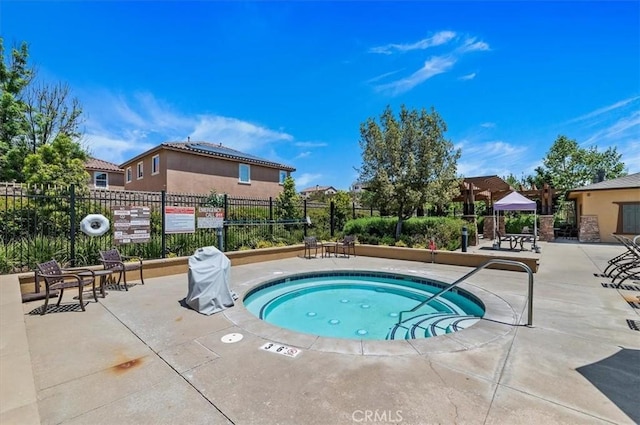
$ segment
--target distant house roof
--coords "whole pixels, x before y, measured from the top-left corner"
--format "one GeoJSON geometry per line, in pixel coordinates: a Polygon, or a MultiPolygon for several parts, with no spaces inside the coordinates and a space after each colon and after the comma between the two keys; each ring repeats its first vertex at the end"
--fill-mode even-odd
{"type": "Polygon", "coordinates": [[[136,161],[140,158],[156,151],[163,149],[186,152],[218,158],[233,160],[241,162],[256,164],[288,171],[295,171],[295,168],[287,165],[274,162],[252,155],[241,152],[224,146],[220,144],[198,141],[190,142],[165,142],[155,147],[132,158],[120,165],[123,169],[128,164],[136,161]]]}
{"type": "Polygon", "coordinates": [[[574,192],[578,192],[602,190],[629,189],[638,188],[640,189],[640,173],[637,173],[610,180],[607,180],[582,187],[570,190],[567,194],[574,192]]]}
{"type": "Polygon", "coordinates": [[[334,187],[330,186],[314,186],[302,190],[301,193],[316,192],[325,192],[329,190],[337,191],[334,187]]]}
{"type": "Polygon", "coordinates": [[[123,169],[122,169],[116,164],[96,158],[90,157],[84,165],[87,170],[101,171],[118,172],[124,173],[123,169]]]}

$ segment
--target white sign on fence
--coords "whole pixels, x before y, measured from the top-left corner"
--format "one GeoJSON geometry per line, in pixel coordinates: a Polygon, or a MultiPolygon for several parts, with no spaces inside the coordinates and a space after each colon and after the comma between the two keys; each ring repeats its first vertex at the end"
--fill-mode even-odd
{"type": "Polygon", "coordinates": [[[114,241],[115,245],[133,243],[146,243],[150,241],[150,207],[144,206],[112,206],[114,235],[114,241]]]}
{"type": "Polygon", "coordinates": [[[174,233],[195,233],[195,207],[165,206],[165,233],[169,234],[174,233]]]}

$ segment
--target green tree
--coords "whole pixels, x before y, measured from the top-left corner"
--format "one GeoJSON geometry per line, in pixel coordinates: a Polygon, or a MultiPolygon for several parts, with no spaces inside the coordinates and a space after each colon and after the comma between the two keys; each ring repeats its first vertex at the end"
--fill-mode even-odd
{"type": "Polygon", "coordinates": [[[82,109],[78,99],[71,96],[70,88],[65,82],[49,85],[32,85],[27,88],[25,99],[26,107],[26,120],[28,124],[27,141],[31,151],[35,152],[38,147],[52,142],[58,135],[63,134],[77,141],[81,136],[80,129],[82,109]]]}
{"type": "Polygon", "coordinates": [[[335,228],[342,230],[347,221],[351,218],[352,214],[352,200],[350,195],[347,191],[339,190],[334,194],[330,196],[330,201],[334,203],[334,220],[335,228]]]}
{"type": "Polygon", "coordinates": [[[62,83],[34,85],[35,75],[33,69],[28,67],[28,45],[23,42],[19,48],[14,48],[9,59],[5,60],[3,41],[0,37],[0,122],[0,181],[11,181],[24,182],[28,179],[23,173],[27,155],[35,153],[40,146],[51,143],[60,136],[65,136],[74,142],[81,138],[80,126],[82,110],[77,99],[71,97],[68,85],[62,83]]]}
{"type": "Polygon", "coordinates": [[[620,162],[621,156],[614,147],[598,153],[597,147],[581,148],[576,141],[560,134],[543,159],[543,165],[535,169],[536,175],[534,179],[537,184],[547,182],[562,196],[569,190],[592,183],[601,170],[604,174],[605,179],[612,179],[625,175],[624,168],[624,163],[620,162]]]}
{"type": "Polygon", "coordinates": [[[87,158],[87,154],[78,143],[74,142],[66,135],[60,134],[56,138],[52,143],[40,146],[37,150],[35,154],[30,154],[26,157],[23,172],[27,183],[48,185],[65,186],[72,184],[77,185],[77,192],[88,190],[87,182],[91,178],[84,168],[84,164],[87,158]]]}
{"type": "Polygon", "coordinates": [[[360,125],[360,145],[362,149],[363,164],[360,170],[360,181],[365,181],[376,205],[385,207],[385,211],[393,211],[398,218],[395,235],[396,239],[401,235],[403,221],[412,216],[416,209],[428,203],[442,207],[459,193],[459,181],[456,177],[457,163],[461,153],[459,149],[455,149],[452,143],[444,138],[446,124],[433,107],[429,113],[425,110],[409,110],[403,105],[397,119],[389,106],[382,112],[379,123],[372,117],[360,125]]]}
{"type": "Polygon", "coordinates": [[[283,189],[276,199],[276,216],[280,219],[295,219],[300,218],[301,214],[300,209],[300,198],[296,191],[294,178],[288,175],[283,182],[283,189]]]}
{"type": "Polygon", "coordinates": [[[25,117],[26,105],[22,97],[23,91],[32,80],[33,72],[27,65],[28,59],[28,46],[24,42],[18,47],[12,49],[10,57],[5,59],[4,40],[0,37],[0,181],[20,180],[21,174],[20,170],[22,164],[20,160],[24,155],[26,148],[26,136],[28,125],[25,117]]]}

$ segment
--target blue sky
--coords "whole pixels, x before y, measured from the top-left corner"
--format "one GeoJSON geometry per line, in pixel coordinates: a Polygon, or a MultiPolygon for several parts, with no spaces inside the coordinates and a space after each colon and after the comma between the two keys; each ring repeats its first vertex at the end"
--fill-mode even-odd
{"type": "Polygon", "coordinates": [[[370,116],[379,116],[388,104],[397,112],[403,103],[410,108],[435,108],[449,126],[445,137],[463,150],[457,171],[463,176],[532,174],[559,134],[575,139],[582,146],[617,147],[629,173],[640,172],[640,2],[636,1],[521,1],[473,2],[397,1],[294,2],[46,1],[39,2],[4,0],[0,3],[0,34],[5,40],[5,48],[22,41],[29,42],[31,62],[37,67],[40,82],[66,82],[84,107],[84,143],[97,158],[119,163],[165,141],[204,140],[294,166],[297,189],[320,184],[346,189],[357,179],[361,158],[358,126],[370,116]]]}

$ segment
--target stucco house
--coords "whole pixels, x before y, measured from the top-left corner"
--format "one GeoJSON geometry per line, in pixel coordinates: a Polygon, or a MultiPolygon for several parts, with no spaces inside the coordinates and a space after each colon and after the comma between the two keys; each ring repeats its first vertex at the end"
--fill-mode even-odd
{"type": "Polygon", "coordinates": [[[97,189],[120,190],[124,189],[124,170],[117,165],[113,163],[95,158],[91,157],[85,162],[84,169],[89,173],[90,177],[89,186],[92,189],[97,189]]]}
{"type": "Polygon", "coordinates": [[[640,172],[615,179],[603,181],[579,188],[573,189],[567,192],[567,199],[575,201],[577,221],[579,225],[579,241],[584,242],[617,242],[611,234],[616,234],[631,237],[640,234],[640,172]]]}
{"type": "Polygon", "coordinates": [[[323,186],[315,185],[317,186],[307,188],[300,191],[300,195],[305,199],[315,195],[332,195],[338,192],[334,187],[330,186],[323,186]]]}
{"type": "Polygon", "coordinates": [[[125,181],[124,186],[126,190],[151,191],[162,191],[177,193],[207,194],[214,190],[219,194],[225,193],[237,197],[261,198],[276,197],[282,191],[284,179],[296,170],[293,167],[264,159],[226,147],[221,144],[187,141],[189,142],[165,142],[119,165],[124,171],[125,181]]]}

